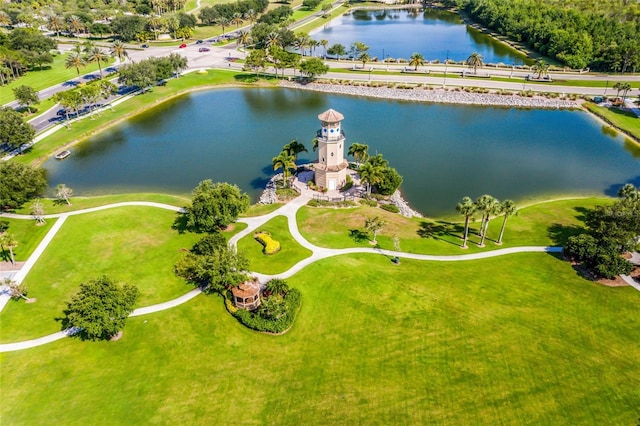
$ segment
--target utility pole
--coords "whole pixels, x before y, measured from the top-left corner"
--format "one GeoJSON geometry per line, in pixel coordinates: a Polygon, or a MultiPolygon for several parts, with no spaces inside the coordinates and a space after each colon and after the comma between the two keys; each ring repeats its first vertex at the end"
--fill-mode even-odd
{"type": "Polygon", "coordinates": [[[446,86],[447,69],[448,61],[449,50],[447,50],[447,53],[445,63],[444,79],[443,82],[443,88],[447,87],[446,86]]]}

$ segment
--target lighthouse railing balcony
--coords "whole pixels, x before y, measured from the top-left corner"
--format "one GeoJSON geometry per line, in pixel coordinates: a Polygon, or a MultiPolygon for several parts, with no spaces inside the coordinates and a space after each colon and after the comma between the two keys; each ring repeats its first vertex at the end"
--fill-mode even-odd
{"type": "MultiPolygon", "coordinates": [[[[317,130],[316,136],[318,139],[322,139],[322,138],[326,139],[326,138],[322,133],[322,129],[318,129],[320,130],[317,130]]],[[[346,136],[345,132],[341,130],[340,132],[340,136],[343,138],[346,138],[346,136]]]]}

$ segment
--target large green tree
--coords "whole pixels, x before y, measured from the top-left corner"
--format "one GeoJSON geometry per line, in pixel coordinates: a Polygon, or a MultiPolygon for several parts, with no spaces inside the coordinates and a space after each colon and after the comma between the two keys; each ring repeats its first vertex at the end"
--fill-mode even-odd
{"type": "Polygon", "coordinates": [[[9,209],[14,209],[19,207],[31,198],[36,196],[46,189],[47,185],[44,170],[20,163],[12,161],[6,162],[0,161],[0,209],[4,210],[9,209]]]}
{"type": "Polygon", "coordinates": [[[84,339],[95,340],[106,340],[116,335],[124,328],[127,318],[133,310],[139,294],[138,288],[134,285],[117,283],[106,275],[96,279],[93,279],[81,284],[79,292],[72,297],[68,304],[67,308],[64,312],[65,316],[64,322],[65,326],[78,328],[77,335],[84,339]]]}
{"type": "Polygon", "coordinates": [[[301,74],[305,75],[311,79],[313,79],[317,76],[325,74],[329,71],[329,67],[319,58],[309,58],[309,59],[302,61],[299,66],[301,74]]]}
{"type": "Polygon", "coordinates": [[[174,266],[175,273],[193,284],[203,288],[208,292],[222,292],[225,288],[236,286],[248,279],[248,275],[245,271],[249,268],[249,261],[243,256],[237,253],[233,247],[229,247],[224,240],[208,235],[200,241],[183,257],[174,266]]]}
{"type": "Polygon", "coordinates": [[[196,188],[192,191],[192,200],[191,205],[185,207],[185,213],[187,220],[187,226],[191,229],[197,232],[216,232],[224,228],[237,219],[238,215],[246,211],[250,204],[249,196],[241,191],[236,185],[232,185],[228,183],[215,183],[209,179],[200,182],[196,188]]]}
{"type": "Polygon", "coordinates": [[[0,145],[5,144],[13,148],[17,148],[32,141],[35,134],[35,130],[31,124],[25,122],[21,114],[9,107],[0,108],[0,145]]]}
{"type": "Polygon", "coordinates": [[[37,105],[40,101],[37,93],[31,86],[22,85],[12,89],[15,97],[21,106],[23,106],[29,110],[32,105],[37,105]]]}

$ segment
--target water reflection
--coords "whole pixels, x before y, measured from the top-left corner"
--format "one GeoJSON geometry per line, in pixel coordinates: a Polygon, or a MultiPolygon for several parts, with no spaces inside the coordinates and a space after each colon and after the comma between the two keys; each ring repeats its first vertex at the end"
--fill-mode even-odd
{"type": "Polygon", "coordinates": [[[199,181],[208,178],[236,183],[256,199],[265,182],[273,173],[270,161],[291,139],[299,139],[310,151],[301,155],[300,161],[311,161],[318,154],[311,151],[311,142],[320,124],[316,116],[330,107],[345,115],[346,147],[355,142],[369,144],[371,154],[382,153],[404,177],[403,190],[407,198],[418,210],[431,215],[450,213],[458,200],[467,194],[474,198],[487,192],[499,198],[522,199],[540,194],[600,192],[637,178],[640,170],[640,149],[620,137],[603,134],[599,123],[582,111],[525,110],[416,103],[342,96],[298,90],[272,89],[222,89],[190,94],[157,111],[151,111],[73,148],[73,155],[64,161],[50,160],[46,164],[52,186],[65,182],[78,194],[150,190],[187,194],[199,181]]]}
{"type": "Polygon", "coordinates": [[[474,50],[483,55],[486,63],[522,64],[526,62],[526,56],[474,29],[467,27],[456,13],[428,8],[423,10],[414,9],[357,10],[331,21],[322,29],[312,33],[313,38],[328,40],[330,45],[340,43],[348,48],[353,42],[360,41],[370,46],[370,56],[381,58],[388,55],[393,58],[409,58],[413,52],[419,52],[428,60],[438,59],[442,62],[447,56],[456,61],[465,60],[474,50]]]}

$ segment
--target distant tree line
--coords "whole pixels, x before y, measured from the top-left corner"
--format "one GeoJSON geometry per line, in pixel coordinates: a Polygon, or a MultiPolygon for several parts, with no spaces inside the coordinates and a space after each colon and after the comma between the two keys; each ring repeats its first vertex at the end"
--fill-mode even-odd
{"type": "Polygon", "coordinates": [[[122,84],[128,86],[136,86],[145,89],[155,84],[160,81],[165,80],[179,73],[187,67],[187,59],[179,54],[173,53],[166,57],[155,58],[155,57],[133,63],[123,65],[119,70],[119,76],[118,81],[122,84]]]}
{"type": "Polygon", "coordinates": [[[584,0],[572,2],[558,2],[551,0],[454,0],[447,3],[457,3],[477,22],[516,41],[523,42],[541,54],[555,58],[572,68],[581,69],[587,67],[598,70],[619,72],[636,71],[640,66],[640,9],[635,2],[623,2],[608,0],[597,2],[584,0]]]}
{"type": "Polygon", "coordinates": [[[224,24],[224,26],[237,22],[231,22],[240,19],[245,19],[254,22],[258,14],[264,12],[269,4],[268,0],[240,0],[233,3],[228,3],[216,4],[212,6],[204,7],[200,10],[198,17],[202,23],[209,25],[224,24]]]}

